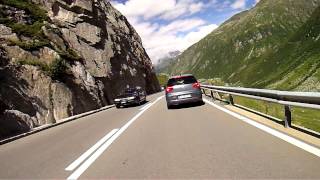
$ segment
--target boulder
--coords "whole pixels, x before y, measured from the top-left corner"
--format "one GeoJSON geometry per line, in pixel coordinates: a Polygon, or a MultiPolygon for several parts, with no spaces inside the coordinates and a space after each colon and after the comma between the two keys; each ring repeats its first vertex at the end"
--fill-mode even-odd
{"type": "Polygon", "coordinates": [[[29,115],[16,110],[5,110],[0,117],[0,139],[4,137],[6,137],[29,131],[35,125],[36,121],[36,119],[29,116],[29,115]]]}

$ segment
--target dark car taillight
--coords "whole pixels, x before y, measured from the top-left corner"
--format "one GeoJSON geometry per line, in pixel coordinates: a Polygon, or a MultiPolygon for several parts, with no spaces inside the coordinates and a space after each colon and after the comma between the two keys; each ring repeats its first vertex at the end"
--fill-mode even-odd
{"type": "Polygon", "coordinates": [[[166,93],[169,93],[173,91],[173,87],[172,86],[168,86],[166,89],[166,93]]]}
{"type": "Polygon", "coordinates": [[[200,83],[196,82],[198,83],[194,83],[192,86],[193,88],[200,89],[200,83]]]}

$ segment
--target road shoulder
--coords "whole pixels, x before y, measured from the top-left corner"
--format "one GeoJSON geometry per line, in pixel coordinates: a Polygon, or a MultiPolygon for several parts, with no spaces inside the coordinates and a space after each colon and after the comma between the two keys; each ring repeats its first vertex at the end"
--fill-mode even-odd
{"type": "Polygon", "coordinates": [[[234,112],[264,125],[271,128],[300,140],[315,147],[320,148],[320,139],[311,135],[305,133],[292,128],[286,128],[282,125],[272,120],[254,113],[248,111],[238,107],[223,103],[219,101],[212,101],[212,99],[206,98],[208,100],[225,108],[234,112]]]}

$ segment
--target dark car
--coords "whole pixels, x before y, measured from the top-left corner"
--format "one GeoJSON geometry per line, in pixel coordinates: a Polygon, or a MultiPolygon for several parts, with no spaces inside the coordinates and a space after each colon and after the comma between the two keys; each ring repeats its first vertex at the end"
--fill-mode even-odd
{"type": "Polygon", "coordinates": [[[169,78],[166,89],[165,94],[166,92],[166,96],[167,106],[169,110],[173,105],[178,105],[186,103],[203,103],[202,97],[202,93],[200,87],[200,85],[194,76],[190,74],[185,74],[187,75],[175,76],[169,78]]]}
{"type": "Polygon", "coordinates": [[[146,92],[139,87],[135,88],[127,88],[118,95],[114,101],[115,104],[117,108],[120,108],[122,106],[136,105],[140,105],[142,103],[146,101],[146,92]]]}

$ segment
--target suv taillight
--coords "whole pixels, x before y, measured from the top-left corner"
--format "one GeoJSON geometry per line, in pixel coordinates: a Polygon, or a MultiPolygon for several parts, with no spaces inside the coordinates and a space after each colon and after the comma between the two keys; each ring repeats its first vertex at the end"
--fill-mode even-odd
{"type": "Polygon", "coordinates": [[[172,86],[168,86],[166,89],[166,93],[169,93],[173,91],[173,87],[172,86]]]}
{"type": "Polygon", "coordinates": [[[195,83],[191,86],[194,88],[199,89],[200,87],[200,83],[196,82],[198,83],[195,83]]]}

